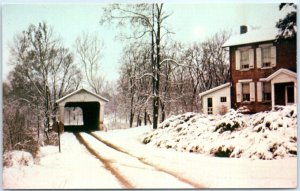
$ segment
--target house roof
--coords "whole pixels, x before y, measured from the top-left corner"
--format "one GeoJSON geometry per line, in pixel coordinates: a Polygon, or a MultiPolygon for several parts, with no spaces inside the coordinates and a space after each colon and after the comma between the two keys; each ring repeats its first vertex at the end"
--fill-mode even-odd
{"type": "Polygon", "coordinates": [[[56,101],[56,103],[59,103],[72,96],[78,93],[83,91],[96,97],[106,102],[110,101],[109,100],[100,96],[100,95],[94,93],[85,89],[86,88],[82,88],[80,89],[79,89],[75,91],[74,91],[67,95],[63,97],[56,101]]]}
{"type": "Polygon", "coordinates": [[[248,44],[258,42],[271,41],[275,40],[277,35],[278,35],[278,29],[276,28],[263,28],[265,29],[261,29],[249,31],[243,34],[236,35],[231,37],[224,43],[222,47],[227,47],[239,45],[248,44]]]}
{"type": "Polygon", "coordinates": [[[229,81],[228,83],[223,84],[214,88],[208,90],[199,94],[200,98],[205,95],[212,93],[219,90],[230,86],[230,85],[229,81]]]}
{"type": "Polygon", "coordinates": [[[281,74],[285,74],[291,76],[295,78],[297,78],[297,74],[294,72],[287,69],[282,68],[278,70],[266,78],[266,81],[269,81],[273,79],[277,76],[281,74]]]}

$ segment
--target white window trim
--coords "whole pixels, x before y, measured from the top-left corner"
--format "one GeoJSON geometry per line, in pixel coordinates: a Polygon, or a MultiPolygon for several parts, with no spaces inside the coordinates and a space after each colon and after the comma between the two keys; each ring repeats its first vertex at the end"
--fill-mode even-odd
{"type": "Polygon", "coordinates": [[[238,83],[241,84],[245,83],[249,83],[250,93],[250,101],[243,101],[242,92],[241,86],[239,90],[241,92],[237,92],[235,93],[239,94],[239,99],[237,99],[237,102],[248,103],[255,102],[255,90],[256,92],[255,84],[252,83],[254,83],[252,79],[241,79],[243,80],[238,80],[238,83]],[[251,90],[252,88],[252,92],[251,90]],[[250,87],[251,86],[253,87],[250,87]]]}
{"type": "MultiPolygon", "coordinates": [[[[268,103],[272,101],[272,97],[271,100],[264,100],[263,97],[264,96],[263,92],[264,94],[263,89],[264,83],[268,83],[269,81],[268,82],[265,78],[261,78],[259,82],[258,81],[257,84],[258,87],[258,83],[261,83],[260,87],[261,88],[259,93],[258,90],[259,92],[259,88],[257,88],[257,95],[261,94],[260,95],[261,97],[260,101],[258,98],[258,102],[268,103]]],[[[271,94],[272,96],[272,91],[270,92],[271,94]]],[[[271,83],[271,87],[272,89],[272,85],[271,83]]]]}
{"type": "MultiPolygon", "coordinates": [[[[252,47],[253,46],[242,46],[244,47],[239,47],[238,46],[237,51],[241,52],[239,51],[248,51],[249,57],[249,67],[247,68],[242,68],[241,62],[239,61],[237,62],[236,60],[236,64],[237,64],[240,66],[235,68],[238,68],[235,70],[244,71],[248,71],[254,69],[254,53],[255,55],[254,50],[252,47]]],[[[241,57],[242,56],[238,56],[239,60],[241,57]]],[[[237,60],[237,57],[236,58],[237,60]]]]}
{"type": "Polygon", "coordinates": [[[250,46],[245,46],[237,48],[239,50],[243,50],[241,51],[246,50],[253,48],[250,46]]]}
{"type": "Polygon", "coordinates": [[[268,82],[267,78],[260,78],[259,81],[264,82],[268,82]]]}
{"type": "Polygon", "coordinates": [[[269,43],[265,44],[260,44],[259,47],[261,48],[274,46],[273,43],[269,43]]]}
{"type": "Polygon", "coordinates": [[[265,44],[260,44],[256,50],[256,54],[257,68],[264,70],[266,69],[270,69],[276,66],[276,46],[272,43],[267,43],[265,44]],[[261,57],[262,53],[261,52],[262,51],[261,48],[265,48],[268,47],[271,49],[271,63],[270,66],[268,66],[264,67],[262,62],[262,58],[261,58],[258,58],[258,55],[261,57]],[[275,53],[275,58],[272,58],[272,51],[275,53]],[[272,50],[273,48],[271,47],[275,47],[275,50],[272,50]],[[259,55],[257,51],[260,51],[260,52],[259,55]],[[257,63],[260,62],[260,64],[257,63]]]}
{"type": "Polygon", "coordinates": [[[255,94],[256,91],[255,84],[254,82],[250,82],[249,84],[250,90],[250,102],[255,102],[256,97],[255,94]]]}
{"type": "Polygon", "coordinates": [[[263,100],[263,89],[262,91],[263,87],[261,86],[263,86],[263,82],[262,81],[258,81],[260,82],[257,82],[257,93],[256,91],[257,95],[257,100],[258,102],[262,102],[263,100]]]}
{"type": "Polygon", "coordinates": [[[251,79],[241,79],[243,80],[238,80],[239,83],[246,83],[254,81],[251,79]]]}
{"type": "Polygon", "coordinates": [[[248,71],[252,69],[247,68],[245,69],[240,69],[240,71],[248,71]]]}
{"type": "Polygon", "coordinates": [[[267,69],[272,69],[274,67],[269,66],[267,67],[261,67],[260,69],[264,70],[267,69]]]}
{"type": "Polygon", "coordinates": [[[277,63],[277,52],[276,54],[277,50],[277,47],[276,46],[272,46],[271,49],[271,65],[270,66],[272,67],[276,67],[277,63]]]}

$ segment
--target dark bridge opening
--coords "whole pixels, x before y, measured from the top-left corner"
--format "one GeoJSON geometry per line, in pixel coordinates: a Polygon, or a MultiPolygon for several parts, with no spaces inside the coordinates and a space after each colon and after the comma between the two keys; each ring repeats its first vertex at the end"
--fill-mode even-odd
{"type": "Polygon", "coordinates": [[[97,102],[67,102],[65,105],[65,111],[64,130],[67,131],[73,131],[71,132],[78,131],[91,131],[98,130],[99,124],[99,118],[100,104],[97,102]],[[68,111],[75,110],[74,108],[79,108],[77,107],[81,108],[82,114],[82,116],[74,114],[70,115],[70,111],[68,115],[68,111]],[[68,121],[71,121],[69,117],[74,117],[73,122],[73,123],[68,123],[68,121]],[[76,124],[74,124],[74,120],[80,122],[76,124]]]}

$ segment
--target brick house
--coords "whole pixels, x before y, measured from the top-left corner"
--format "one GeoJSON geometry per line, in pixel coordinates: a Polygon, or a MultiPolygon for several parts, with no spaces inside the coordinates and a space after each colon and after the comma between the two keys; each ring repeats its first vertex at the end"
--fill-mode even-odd
{"type": "Polygon", "coordinates": [[[231,102],[231,107],[235,109],[242,108],[247,108],[248,113],[253,113],[262,111],[271,110],[276,105],[288,105],[296,103],[297,74],[296,73],[296,40],[290,41],[275,42],[277,31],[275,28],[247,32],[247,26],[241,26],[241,34],[232,37],[224,43],[223,47],[228,47],[229,50],[231,81],[231,88],[230,92],[231,102]]]}

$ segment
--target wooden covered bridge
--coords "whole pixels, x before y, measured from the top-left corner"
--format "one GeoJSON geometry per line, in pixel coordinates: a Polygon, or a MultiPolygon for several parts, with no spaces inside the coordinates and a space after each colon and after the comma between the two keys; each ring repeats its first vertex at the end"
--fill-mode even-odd
{"type": "Polygon", "coordinates": [[[108,100],[94,93],[82,88],[71,93],[67,95],[56,101],[59,109],[57,118],[62,126],[60,131],[84,131],[103,130],[104,128],[103,124],[104,116],[104,107],[108,100]]]}

